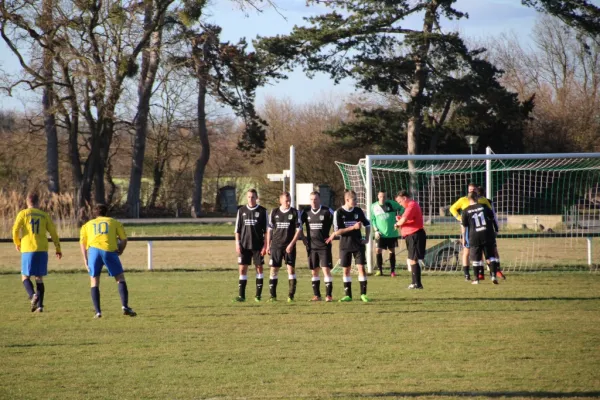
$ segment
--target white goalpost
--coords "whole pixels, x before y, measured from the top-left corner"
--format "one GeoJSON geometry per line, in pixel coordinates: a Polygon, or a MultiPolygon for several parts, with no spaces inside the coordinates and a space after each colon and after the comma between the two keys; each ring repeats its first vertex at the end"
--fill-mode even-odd
{"type": "MultiPolygon", "coordinates": [[[[493,200],[500,227],[498,245],[503,269],[507,271],[528,271],[591,268],[593,258],[598,259],[600,253],[591,247],[592,238],[600,235],[600,153],[540,154],[493,154],[489,148],[484,155],[368,155],[356,165],[336,163],[342,173],[346,188],[357,192],[359,204],[371,219],[370,206],[376,199],[377,190],[384,189],[391,197],[401,189],[407,189],[422,208],[428,236],[428,249],[423,269],[433,271],[452,271],[460,269],[458,253],[459,224],[448,212],[449,207],[459,198],[466,195],[468,182],[472,182],[485,188],[486,196],[493,200]]],[[[369,240],[367,259],[368,272],[372,272],[373,241],[369,240]]]]}

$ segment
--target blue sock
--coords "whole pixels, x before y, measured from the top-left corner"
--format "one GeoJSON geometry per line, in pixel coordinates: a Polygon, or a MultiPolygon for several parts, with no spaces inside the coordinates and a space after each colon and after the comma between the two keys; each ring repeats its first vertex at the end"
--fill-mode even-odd
{"type": "Polygon", "coordinates": [[[34,294],[34,291],[32,283],[30,279],[28,278],[22,281],[23,285],[28,295],[29,299],[31,299],[34,294]]]}
{"type": "Polygon", "coordinates": [[[127,285],[125,281],[120,281],[122,282],[118,282],[118,288],[121,300],[122,306],[126,308],[128,308],[128,292],[127,285]]]}
{"type": "Polygon", "coordinates": [[[95,310],[96,313],[101,313],[100,304],[100,294],[99,287],[91,287],[91,295],[93,303],[95,310]]]}
{"type": "Polygon", "coordinates": [[[38,307],[43,307],[43,303],[45,291],[45,287],[43,282],[36,282],[36,286],[38,298],[38,307]]]}

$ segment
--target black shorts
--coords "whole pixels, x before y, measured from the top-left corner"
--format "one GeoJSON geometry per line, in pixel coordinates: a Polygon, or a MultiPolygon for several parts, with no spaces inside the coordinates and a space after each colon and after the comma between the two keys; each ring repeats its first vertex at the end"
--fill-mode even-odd
{"type": "Polygon", "coordinates": [[[478,262],[482,261],[482,257],[485,256],[485,260],[496,257],[496,242],[488,244],[484,244],[477,246],[471,246],[469,256],[470,262],[478,262]]]}
{"type": "Polygon", "coordinates": [[[398,244],[398,242],[397,238],[388,238],[380,237],[380,239],[376,240],[376,248],[379,249],[387,249],[391,250],[396,248],[398,244]]]}
{"type": "Polygon", "coordinates": [[[406,244],[408,253],[407,258],[411,260],[419,260],[424,259],[425,255],[426,243],[426,235],[424,230],[421,229],[413,234],[412,234],[405,237],[406,244]]]}
{"type": "Polygon", "coordinates": [[[262,250],[255,250],[241,248],[241,255],[238,255],[238,265],[264,265],[264,257],[260,254],[262,250]]]}
{"type": "Polygon", "coordinates": [[[352,267],[352,261],[354,258],[355,264],[360,265],[366,265],[365,247],[366,246],[362,245],[360,250],[356,251],[348,251],[340,249],[340,263],[342,267],[352,267]]]}
{"type": "Polygon", "coordinates": [[[296,250],[295,246],[291,253],[287,253],[285,248],[272,248],[271,253],[269,265],[272,267],[280,267],[283,265],[289,265],[295,268],[296,254],[296,250]]]}
{"type": "Polygon", "coordinates": [[[319,267],[324,268],[332,268],[332,251],[330,247],[326,249],[310,250],[308,252],[308,256],[309,268],[312,270],[319,267]]]}

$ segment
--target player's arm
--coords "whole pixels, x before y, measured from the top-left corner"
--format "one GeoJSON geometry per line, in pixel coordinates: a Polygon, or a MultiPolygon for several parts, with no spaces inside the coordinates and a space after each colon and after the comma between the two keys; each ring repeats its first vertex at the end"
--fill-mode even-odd
{"type": "Polygon", "coordinates": [[[239,208],[237,212],[235,230],[234,229],[235,239],[235,243],[236,253],[241,256],[241,250],[240,235],[242,227],[241,225],[242,221],[240,217],[241,208],[239,208]]]}
{"type": "Polygon", "coordinates": [[[360,229],[362,223],[358,222],[352,226],[345,228],[340,228],[341,226],[345,226],[340,214],[337,210],[334,215],[334,230],[326,241],[327,244],[331,243],[335,238],[336,236],[340,236],[353,230],[360,229]]]}
{"type": "Polygon", "coordinates": [[[21,251],[21,239],[20,237],[21,229],[23,221],[23,215],[21,212],[18,214],[12,229],[12,234],[13,242],[17,251],[21,251]]]}
{"type": "Polygon", "coordinates": [[[59,238],[54,224],[50,217],[48,217],[47,226],[46,228],[50,235],[55,247],[56,252],[56,256],[59,260],[62,258],[62,254],[61,249],[59,238]]]}
{"type": "Polygon", "coordinates": [[[84,224],[81,229],[80,232],[80,250],[84,260],[84,264],[87,270],[89,271],[88,261],[87,244],[87,236],[86,225],[84,224]]]}
{"type": "Polygon", "coordinates": [[[364,211],[361,210],[361,214],[359,217],[360,221],[365,228],[365,238],[362,242],[363,244],[367,244],[369,242],[370,238],[371,224],[369,220],[367,218],[364,212],[364,211]]]}
{"type": "Polygon", "coordinates": [[[395,225],[397,228],[400,227],[409,221],[413,218],[414,218],[413,213],[413,206],[409,205],[404,211],[401,217],[396,223],[395,225]]]}
{"type": "Polygon", "coordinates": [[[374,213],[375,208],[378,203],[379,202],[376,202],[371,205],[372,226],[373,231],[376,239],[379,239],[380,236],[379,229],[377,225],[377,218],[373,217],[375,216],[375,211],[374,213]]]}
{"type": "Polygon", "coordinates": [[[267,252],[270,256],[271,252],[271,242],[272,236],[273,224],[275,209],[271,212],[267,226],[266,243],[267,252]]]}
{"type": "MultiPolygon", "coordinates": [[[[299,211],[299,215],[300,233],[298,239],[298,240],[302,240],[305,246],[308,246],[308,239],[304,233],[303,229],[305,224],[308,224],[307,213],[306,211],[299,211]]],[[[308,226],[307,228],[307,233],[308,231],[308,226]]]]}
{"type": "Polygon", "coordinates": [[[468,227],[469,222],[467,213],[463,213],[461,220],[461,243],[464,247],[465,244],[466,238],[465,236],[466,232],[466,227],[468,227]]]}
{"type": "Polygon", "coordinates": [[[451,215],[457,219],[459,221],[461,221],[460,214],[459,216],[459,211],[463,209],[463,198],[460,198],[449,208],[451,215]]]}
{"type": "Polygon", "coordinates": [[[496,219],[495,214],[492,210],[493,209],[484,208],[484,211],[487,215],[489,220],[492,221],[493,226],[494,230],[497,233],[499,231],[499,227],[496,219]]]}
{"type": "Polygon", "coordinates": [[[116,236],[118,237],[119,241],[118,247],[117,251],[119,255],[121,255],[125,249],[127,245],[127,236],[124,229],[123,225],[119,221],[115,221],[117,226],[116,227],[116,236]]]}
{"type": "Polygon", "coordinates": [[[297,217],[296,219],[296,231],[294,236],[289,244],[286,249],[286,253],[291,253],[293,250],[299,237],[302,232],[302,230],[297,217]]]}

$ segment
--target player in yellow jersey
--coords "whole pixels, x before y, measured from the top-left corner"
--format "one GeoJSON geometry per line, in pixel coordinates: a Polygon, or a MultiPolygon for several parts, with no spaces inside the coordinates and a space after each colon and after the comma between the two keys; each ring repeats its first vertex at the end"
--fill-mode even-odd
{"type": "Polygon", "coordinates": [[[109,275],[116,279],[121,300],[123,315],[136,316],[135,312],[128,305],[128,291],[123,268],[119,257],[123,252],[127,244],[127,237],[122,224],[115,219],[107,217],[107,205],[99,204],[94,207],[94,218],[82,226],[80,233],[80,247],[86,268],[89,273],[91,281],[91,295],[95,311],[95,318],[101,318],[100,297],[99,285],[100,281],[100,274],[104,265],[106,265],[109,275]]]}
{"type": "MultiPolygon", "coordinates": [[[[450,208],[451,213],[460,223],[461,219],[460,212],[469,206],[469,201],[467,195],[458,199],[450,208]]],[[[464,237],[463,266],[463,270],[466,281],[471,282],[471,279],[469,269],[469,252],[468,229],[464,237]]],[[[484,197],[478,197],[478,203],[487,206],[491,210],[492,208],[490,202],[484,197]]],[[[474,192],[477,193],[477,186],[473,183],[468,183],[468,193],[474,192]]],[[[480,280],[484,279],[483,267],[479,267],[480,271],[474,271],[474,273],[480,280]]]]}
{"type": "Polygon", "coordinates": [[[39,209],[39,196],[33,192],[28,194],[26,199],[27,209],[20,211],[16,218],[12,231],[13,241],[17,250],[21,252],[21,264],[22,282],[30,299],[32,312],[43,312],[45,288],[43,277],[47,275],[48,255],[48,243],[47,234],[50,234],[56,250],[56,257],[61,260],[62,254],[59,239],[54,225],[47,213],[39,209]],[[34,291],[30,276],[35,278],[37,292],[34,291]]]}

